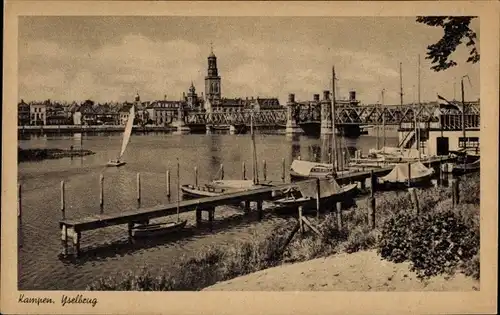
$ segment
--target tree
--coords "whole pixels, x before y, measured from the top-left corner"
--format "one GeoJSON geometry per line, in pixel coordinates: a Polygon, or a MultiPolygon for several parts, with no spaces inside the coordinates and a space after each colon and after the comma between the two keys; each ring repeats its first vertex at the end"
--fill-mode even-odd
{"type": "Polygon", "coordinates": [[[437,72],[456,66],[456,62],[449,57],[456,50],[458,46],[462,44],[466,41],[465,45],[469,48],[469,56],[466,62],[478,63],[480,59],[480,55],[477,49],[476,42],[477,35],[470,27],[471,20],[477,17],[463,16],[458,17],[448,16],[441,16],[425,17],[419,16],[416,20],[417,22],[431,26],[438,27],[442,27],[444,31],[444,35],[437,43],[427,46],[427,55],[426,59],[432,60],[432,69],[437,72]]]}

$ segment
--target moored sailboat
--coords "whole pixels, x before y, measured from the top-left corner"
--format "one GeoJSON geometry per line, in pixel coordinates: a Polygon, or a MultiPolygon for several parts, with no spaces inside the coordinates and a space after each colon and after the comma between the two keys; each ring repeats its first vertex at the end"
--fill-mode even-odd
{"type": "Polygon", "coordinates": [[[261,188],[266,187],[273,186],[271,182],[260,182],[258,176],[255,140],[254,138],[253,121],[253,112],[252,110],[250,119],[252,151],[252,158],[253,180],[242,179],[240,180],[235,179],[223,180],[225,179],[214,180],[204,185],[198,186],[190,184],[181,185],[181,190],[184,196],[190,198],[194,198],[215,196],[227,193],[261,188]]]}
{"type": "Polygon", "coordinates": [[[135,110],[134,105],[132,105],[129,112],[129,116],[126,125],[123,136],[122,144],[120,153],[117,158],[118,159],[113,160],[110,160],[107,164],[107,166],[111,166],[118,167],[123,165],[127,163],[120,159],[122,158],[125,151],[130,140],[131,135],[133,127],[133,123],[135,116],[135,110]]]}

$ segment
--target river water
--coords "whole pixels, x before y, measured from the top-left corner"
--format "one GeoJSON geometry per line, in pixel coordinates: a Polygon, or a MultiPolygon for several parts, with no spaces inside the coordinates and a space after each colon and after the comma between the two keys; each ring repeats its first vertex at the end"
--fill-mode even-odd
{"type": "MultiPolygon", "coordinates": [[[[18,164],[19,181],[22,186],[22,246],[19,252],[19,290],[83,290],[89,283],[103,276],[119,276],[122,272],[135,271],[145,268],[154,273],[167,268],[183,255],[191,255],[204,246],[225,246],[270,228],[285,219],[266,213],[263,220],[258,222],[254,214],[243,218],[242,210],[235,207],[217,208],[212,232],[208,227],[194,228],[195,212],[181,214],[181,218],[188,218],[188,227],[185,233],[175,238],[128,243],[126,226],[117,226],[82,233],[82,257],[76,260],[60,259],[61,245],[58,222],[61,218],[60,203],[60,182],[64,179],[66,188],[66,218],[75,218],[99,213],[99,175],[104,174],[104,213],[111,213],[125,211],[137,207],[136,194],[136,173],[141,173],[141,206],[146,207],[168,202],[166,191],[166,169],[171,171],[171,202],[175,202],[177,194],[177,158],[180,166],[180,184],[194,183],[193,167],[197,166],[199,183],[204,183],[220,177],[219,166],[224,163],[224,179],[240,179],[242,175],[242,161],[246,163],[248,176],[250,177],[252,160],[250,136],[222,134],[202,135],[134,134],[124,156],[127,165],[117,168],[104,167],[107,161],[117,156],[121,145],[121,134],[83,135],[83,147],[97,154],[80,158],[67,158],[37,162],[25,162],[18,164]]],[[[272,134],[257,134],[255,138],[260,175],[262,179],[262,161],[267,160],[267,180],[281,181],[281,160],[285,157],[287,172],[292,159],[299,157],[309,160],[327,161],[330,139],[272,134]]],[[[72,145],[78,149],[81,141],[76,135],[33,136],[18,142],[21,148],[60,148],[67,149],[72,145]]],[[[376,146],[376,137],[363,136],[357,139],[337,139],[343,145],[367,151],[376,146]]],[[[397,138],[387,138],[386,145],[397,145],[397,138]]]]}

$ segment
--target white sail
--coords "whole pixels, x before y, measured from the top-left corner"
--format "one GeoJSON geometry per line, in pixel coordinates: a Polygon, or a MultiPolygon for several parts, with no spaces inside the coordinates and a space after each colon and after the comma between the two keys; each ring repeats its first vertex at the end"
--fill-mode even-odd
{"type": "Polygon", "coordinates": [[[121,159],[125,151],[127,146],[130,139],[131,134],[133,126],[133,122],[135,117],[135,111],[134,106],[133,104],[130,110],[128,119],[125,130],[124,132],[122,145],[120,154],[118,159],[121,159]]]}

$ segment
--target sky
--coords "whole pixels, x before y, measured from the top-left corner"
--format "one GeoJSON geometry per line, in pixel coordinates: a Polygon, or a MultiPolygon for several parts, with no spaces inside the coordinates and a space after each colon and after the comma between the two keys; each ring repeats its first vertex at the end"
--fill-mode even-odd
{"type": "MultiPolygon", "coordinates": [[[[360,101],[367,104],[380,102],[383,88],[385,104],[398,104],[400,84],[399,64],[402,63],[404,103],[418,100],[418,62],[420,54],[420,97],[422,101],[435,101],[437,93],[449,99],[460,98],[460,78],[467,74],[471,80],[464,83],[466,100],[479,99],[479,64],[466,63],[468,52],[463,46],[451,55],[459,66],[440,72],[432,72],[430,61],[425,59],[427,46],[438,41],[444,33],[442,29],[417,23],[414,17],[168,17],[148,17],[32,16],[19,18],[18,98],[27,101],[39,100],[80,101],[91,99],[98,102],[131,101],[138,91],[142,100],[168,99],[177,101],[193,82],[199,94],[204,91],[204,81],[211,44],[217,59],[223,97],[276,97],[285,105],[288,93],[294,93],[297,100],[309,100],[324,90],[331,90],[332,66],[335,66],[337,81],[337,99],[347,98],[349,90],[355,90],[360,101]]],[[[479,22],[476,18],[471,27],[479,34],[479,22]]]]}

